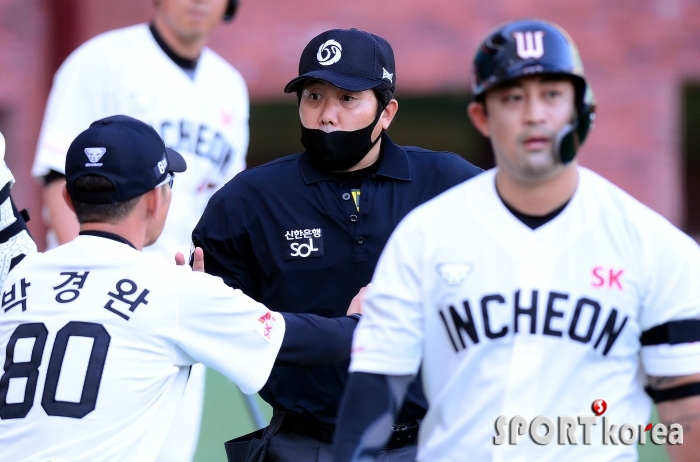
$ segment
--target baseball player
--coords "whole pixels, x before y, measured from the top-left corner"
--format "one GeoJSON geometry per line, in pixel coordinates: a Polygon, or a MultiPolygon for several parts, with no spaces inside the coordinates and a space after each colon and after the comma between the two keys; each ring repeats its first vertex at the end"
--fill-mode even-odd
{"type": "Polygon", "coordinates": [[[579,443],[539,445],[526,436],[501,445],[496,435],[509,429],[497,422],[520,416],[525,423],[538,416],[593,417],[592,402],[605,400],[608,433],[626,424],[644,429],[650,416],[653,396],[663,423],[682,422],[685,432],[682,444],[667,446],[674,460],[697,460],[700,442],[697,426],[700,410],[700,358],[700,249],[695,242],[658,215],[594,172],[579,166],[575,155],[590,129],[595,104],[574,43],[559,26],[540,20],[517,20],[498,27],[480,44],[474,60],[473,100],[467,111],[476,128],[491,140],[497,167],[442,194],[409,214],[392,235],[379,261],[354,339],[350,381],[341,407],[335,450],[336,461],[370,460],[387,436],[384,425],[401,401],[408,379],[421,368],[429,408],[419,435],[418,461],[636,461],[636,441],[622,444],[618,433],[606,445],[602,417],[591,431],[590,444],[583,444],[583,426],[573,433],[579,443]],[[375,405],[355,406],[359,399],[365,401],[373,395],[375,405]]]}
{"type": "Polygon", "coordinates": [[[15,179],[4,160],[6,145],[4,136],[0,132],[0,288],[10,271],[28,254],[36,252],[36,246],[28,231],[26,224],[28,216],[26,211],[18,211],[11,196],[10,191],[15,179]]]}
{"type": "MultiPolygon", "coordinates": [[[[386,133],[400,105],[394,97],[397,78],[393,49],[384,38],[356,29],[332,29],[312,38],[301,53],[298,75],[287,84],[284,92],[297,94],[304,153],[288,156],[239,174],[213,196],[193,233],[193,242],[203,248],[207,271],[270,307],[280,311],[335,316],[344,312],[349,301],[369,282],[382,249],[394,227],[411,209],[482,171],[455,154],[396,145],[386,133]]],[[[277,462],[330,461],[337,409],[347,378],[350,344],[343,361],[328,367],[309,369],[275,367],[261,395],[273,408],[267,451],[268,460],[277,462]]],[[[411,385],[405,405],[397,420],[385,423],[392,436],[385,446],[384,461],[415,461],[417,429],[427,406],[418,380],[411,385]]],[[[331,346],[319,342],[319,351],[331,346]]]]}
{"type": "MultiPolygon", "coordinates": [[[[238,0],[154,0],[154,14],[151,24],[140,24],[100,34],[83,44],[68,57],[56,73],[48,101],[40,134],[32,175],[44,183],[45,216],[49,218],[48,248],[67,242],[78,234],[78,221],[62,199],[65,156],[70,142],[93,121],[113,114],[126,114],[146,122],[156,129],[168,147],[177,149],[187,161],[189,169],[178,177],[178,187],[174,191],[172,206],[161,238],[146,252],[157,252],[170,258],[177,252],[188,254],[190,247],[190,234],[213,192],[244,168],[249,136],[249,103],[246,85],[238,71],[205,45],[210,34],[223,18],[230,21],[238,5],[238,0]]],[[[193,368],[183,412],[174,428],[182,428],[182,432],[172,437],[181,447],[163,460],[190,460],[196,447],[204,390],[204,368],[198,365],[193,368]]]]}
{"type": "Polygon", "coordinates": [[[249,135],[248,127],[249,107],[246,85],[238,71],[205,45],[209,35],[224,16],[230,20],[237,4],[236,0],[156,0],[153,21],[107,32],[90,39],[71,54],[57,71],[47,104],[31,175],[45,182],[45,203],[48,209],[51,227],[61,245],[77,235],[78,224],[61,197],[66,150],[71,141],[94,120],[115,114],[126,114],[148,123],[158,131],[166,145],[181,152],[188,163],[188,171],[179,176],[171,211],[162,237],[150,250],[171,257],[178,251],[185,253],[190,249],[190,234],[210,197],[215,190],[244,168],[249,135]]]}
{"type": "Polygon", "coordinates": [[[313,321],[323,342],[337,341],[338,332],[357,322],[353,317],[328,319],[306,315],[280,315],[226,285],[220,279],[173,264],[160,255],[141,253],[142,248],[153,243],[162,231],[169,208],[174,177],[185,171],[186,163],[177,152],[166,148],[157,132],[147,124],[123,115],[96,121],[73,141],[68,150],[65,170],[67,181],[64,196],[80,221],[80,235],[70,242],[42,254],[28,254],[9,274],[2,288],[0,319],[0,358],[4,364],[0,380],[0,459],[4,461],[153,461],[159,455],[188,381],[190,366],[199,361],[222,372],[246,393],[254,393],[264,385],[274,362],[294,366],[293,356],[305,350],[306,365],[323,364],[325,356],[314,355],[318,346],[295,331],[294,323],[313,321]]]}

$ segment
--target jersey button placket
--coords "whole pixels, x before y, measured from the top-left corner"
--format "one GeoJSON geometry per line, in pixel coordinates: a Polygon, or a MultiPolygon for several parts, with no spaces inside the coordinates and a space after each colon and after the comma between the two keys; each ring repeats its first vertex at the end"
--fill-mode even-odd
{"type": "Polygon", "coordinates": [[[517,287],[521,290],[520,302],[521,306],[528,308],[533,305],[533,290],[538,290],[536,314],[535,333],[531,333],[531,317],[527,315],[522,315],[518,318],[520,330],[516,335],[512,329],[513,339],[508,378],[504,392],[503,406],[504,414],[513,415],[534,415],[534,406],[541,391],[540,377],[546,361],[544,340],[541,334],[541,324],[544,314],[542,307],[548,301],[542,297],[547,295],[541,293],[541,287],[547,287],[544,276],[546,263],[546,246],[541,245],[537,235],[531,234],[523,241],[519,257],[520,265],[517,277],[517,287]]]}
{"type": "Polygon", "coordinates": [[[356,221],[350,218],[351,222],[355,223],[354,231],[355,263],[363,263],[368,261],[368,252],[370,252],[370,241],[371,235],[370,230],[371,216],[373,205],[372,182],[365,180],[361,186],[361,196],[359,213],[353,213],[356,221]]]}

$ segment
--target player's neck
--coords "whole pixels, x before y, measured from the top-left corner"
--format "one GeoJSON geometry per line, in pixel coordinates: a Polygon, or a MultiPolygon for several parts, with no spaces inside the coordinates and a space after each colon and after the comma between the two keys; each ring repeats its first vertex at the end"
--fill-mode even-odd
{"type": "Polygon", "coordinates": [[[153,24],[157,32],[168,47],[179,57],[190,60],[194,60],[198,58],[207,41],[207,36],[189,39],[180,36],[166,24],[163,18],[156,14],[153,20],[153,24]]]}
{"type": "Polygon", "coordinates": [[[496,176],[496,187],[503,201],[516,210],[524,214],[532,216],[544,216],[559,208],[571,199],[578,184],[578,176],[577,165],[575,161],[565,167],[558,175],[544,181],[536,183],[524,183],[515,179],[503,170],[499,170],[496,176]]]}
{"type": "Polygon", "coordinates": [[[80,231],[100,231],[115,234],[129,241],[136,249],[141,251],[143,249],[145,242],[145,230],[139,228],[138,223],[133,223],[128,219],[117,224],[105,223],[85,223],[80,225],[80,231]]]}

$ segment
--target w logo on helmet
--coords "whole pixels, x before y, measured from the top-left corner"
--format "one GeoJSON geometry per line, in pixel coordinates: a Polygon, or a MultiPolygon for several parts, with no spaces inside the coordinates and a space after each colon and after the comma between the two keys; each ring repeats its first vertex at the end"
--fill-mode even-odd
{"type": "Polygon", "coordinates": [[[541,58],[544,54],[543,37],[545,33],[544,31],[528,31],[524,32],[514,32],[513,35],[516,41],[516,54],[522,59],[526,59],[530,58],[537,59],[541,58]]]}
{"type": "Polygon", "coordinates": [[[333,64],[339,61],[341,57],[342,47],[337,41],[333,40],[328,40],[320,46],[317,55],[317,59],[321,65],[326,66],[333,64]]]}

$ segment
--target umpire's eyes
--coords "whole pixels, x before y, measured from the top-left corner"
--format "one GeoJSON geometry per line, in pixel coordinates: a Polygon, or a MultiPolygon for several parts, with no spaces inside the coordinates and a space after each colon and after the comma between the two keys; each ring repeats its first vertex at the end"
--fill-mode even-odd
{"type": "Polygon", "coordinates": [[[519,93],[509,92],[511,93],[505,93],[502,97],[501,99],[503,103],[515,103],[523,100],[523,95],[519,93]]]}

